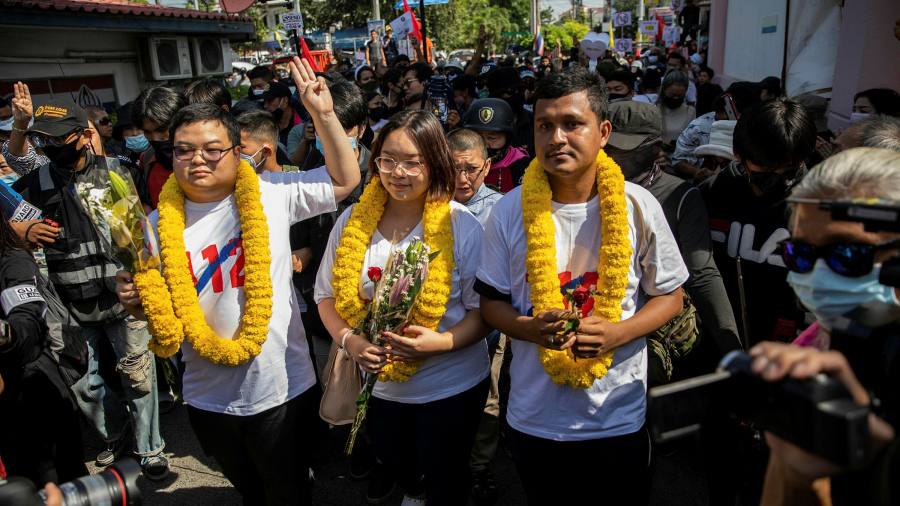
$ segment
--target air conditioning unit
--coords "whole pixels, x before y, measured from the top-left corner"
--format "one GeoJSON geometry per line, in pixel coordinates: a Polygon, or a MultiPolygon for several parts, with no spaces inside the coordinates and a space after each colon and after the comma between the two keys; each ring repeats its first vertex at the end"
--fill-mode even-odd
{"type": "Polygon", "coordinates": [[[208,37],[191,38],[192,56],[196,76],[220,75],[232,72],[232,52],[228,38],[208,37]]]}
{"type": "Polygon", "coordinates": [[[192,77],[190,54],[187,37],[179,36],[158,36],[149,38],[149,55],[153,78],[159,80],[179,79],[192,77]]]}

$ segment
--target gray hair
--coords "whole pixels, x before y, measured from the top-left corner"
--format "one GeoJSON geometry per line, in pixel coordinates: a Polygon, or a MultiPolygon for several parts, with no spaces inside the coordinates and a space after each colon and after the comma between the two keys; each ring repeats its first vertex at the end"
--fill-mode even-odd
{"type": "Polygon", "coordinates": [[[887,149],[895,151],[900,151],[900,118],[879,114],[865,119],[858,124],[859,128],[858,135],[862,146],[866,147],[887,149]]]}
{"type": "Polygon", "coordinates": [[[877,198],[892,201],[900,201],[900,152],[886,149],[860,147],[843,151],[825,160],[813,168],[792,191],[791,199],[816,199],[845,200],[859,198],[877,198]]]}
{"type": "Polygon", "coordinates": [[[683,86],[687,89],[689,86],[689,80],[686,74],[678,70],[673,69],[666,73],[663,79],[660,91],[660,97],[668,87],[675,85],[679,85],[683,86]]]}

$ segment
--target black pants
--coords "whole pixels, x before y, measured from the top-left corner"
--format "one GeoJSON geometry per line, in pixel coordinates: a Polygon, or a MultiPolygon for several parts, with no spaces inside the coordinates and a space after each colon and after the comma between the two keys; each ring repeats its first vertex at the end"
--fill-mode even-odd
{"type": "Polygon", "coordinates": [[[304,393],[281,405],[251,416],[239,416],[205,411],[189,406],[188,411],[191,426],[205,453],[213,457],[222,468],[224,474],[241,494],[246,505],[290,505],[311,503],[310,486],[308,478],[309,460],[312,433],[310,428],[315,412],[316,388],[311,388],[304,393]]]}
{"type": "Polygon", "coordinates": [[[650,457],[650,441],[648,432],[643,428],[632,434],[601,439],[582,441],[555,441],[528,435],[507,426],[508,439],[519,476],[530,506],[600,504],[637,506],[647,504],[649,500],[651,477],[649,465],[650,457]]]}
{"type": "Polygon", "coordinates": [[[77,409],[53,364],[47,367],[47,373],[34,371],[12,385],[8,384],[0,406],[0,453],[10,476],[21,476],[30,479],[36,486],[41,487],[48,482],[61,483],[89,474],[82,457],[84,452],[77,409]],[[47,374],[52,374],[56,377],[52,379],[47,374]]]}
{"type": "Polygon", "coordinates": [[[418,494],[424,489],[428,506],[449,505],[466,505],[470,489],[468,461],[489,387],[489,377],[471,389],[447,398],[422,404],[408,404],[371,398],[367,418],[367,426],[378,458],[394,475],[400,485],[407,493],[418,494]]]}

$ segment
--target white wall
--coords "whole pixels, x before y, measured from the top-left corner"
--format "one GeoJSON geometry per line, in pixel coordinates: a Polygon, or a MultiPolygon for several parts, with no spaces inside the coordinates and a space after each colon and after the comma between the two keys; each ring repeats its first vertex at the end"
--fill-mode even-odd
{"type": "Polygon", "coordinates": [[[11,27],[4,27],[4,44],[0,46],[0,57],[10,57],[24,59],[35,58],[36,60],[18,62],[0,61],[0,79],[6,80],[105,75],[113,75],[116,100],[119,105],[135,99],[142,89],[142,83],[137,58],[102,59],[102,61],[78,63],[63,63],[55,61],[45,61],[36,59],[65,59],[68,51],[127,51],[138,52],[139,34],[135,33],[66,30],[60,29],[41,31],[11,27]]]}
{"type": "Polygon", "coordinates": [[[783,59],[786,0],[732,0],[727,3],[727,24],[725,32],[725,52],[723,73],[738,80],[758,81],[768,76],[781,77],[783,59]],[[775,17],[776,30],[772,33],[762,33],[763,23],[775,17]]]}

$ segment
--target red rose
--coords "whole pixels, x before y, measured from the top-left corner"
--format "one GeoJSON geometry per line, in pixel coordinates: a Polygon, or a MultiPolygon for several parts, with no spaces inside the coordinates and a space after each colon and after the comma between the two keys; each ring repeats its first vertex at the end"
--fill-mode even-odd
{"type": "Polygon", "coordinates": [[[575,303],[576,307],[580,308],[582,305],[590,299],[591,295],[590,291],[584,287],[577,287],[572,293],[572,297],[575,303]]]}
{"type": "Polygon", "coordinates": [[[370,267],[367,271],[367,275],[370,281],[377,283],[382,277],[382,269],[379,267],[370,267]]]}

